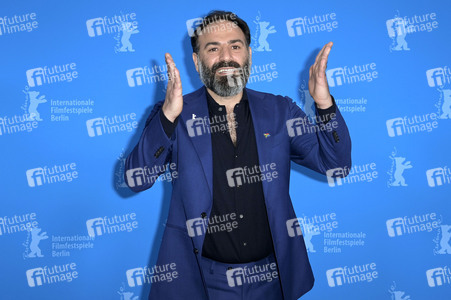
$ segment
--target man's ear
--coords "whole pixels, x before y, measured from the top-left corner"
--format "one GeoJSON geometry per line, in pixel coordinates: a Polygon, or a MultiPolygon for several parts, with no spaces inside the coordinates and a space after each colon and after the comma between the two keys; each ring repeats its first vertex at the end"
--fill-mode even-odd
{"type": "Polygon", "coordinates": [[[249,59],[250,67],[252,64],[252,50],[250,46],[249,47],[249,59]]]}
{"type": "Polygon", "coordinates": [[[197,72],[199,72],[198,67],[198,54],[194,52],[193,52],[192,56],[195,67],[197,72]]]}

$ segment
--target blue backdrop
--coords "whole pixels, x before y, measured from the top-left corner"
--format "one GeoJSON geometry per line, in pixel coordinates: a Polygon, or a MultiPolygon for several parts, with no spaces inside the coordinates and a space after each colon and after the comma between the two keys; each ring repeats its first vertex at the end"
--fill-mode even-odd
{"type": "Polygon", "coordinates": [[[127,277],[127,270],[150,267],[155,264],[169,205],[171,184],[168,176],[145,192],[135,195],[125,187],[122,177],[124,159],[136,143],[153,104],[164,98],[166,81],[165,51],[171,53],[181,74],[185,94],[197,89],[201,84],[192,62],[189,32],[210,9],[232,10],[249,23],[252,35],[253,69],[248,88],[290,96],[309,114],[313,114],[313,101],[308,92],[308,70],[320,48],[329,41],[335,42],[329,57],[327,75],[330,89],[349,127],[353,145],[351,174],[345,179],[333,180],[293,164],[290,192],[297,215],[313,227],[304,237],[316,278],[315,286],[304,299],[451,299],[451,225],[450,202],[451,180],[449,148],[451,121],[451,72],[450,49],[451,13],[449,1],[382,1],[284,1],[230,1],[220,6],[209,1],[194,1],[188,5],[185,1],[71,1],[3,1],[0,5],[1,86],[0,137],[1,142],[0,271],[1,299],[145,299],[151,286],[127,277]],[[111,224],[107,229],[94,226],[100,222],[111,224]]]}

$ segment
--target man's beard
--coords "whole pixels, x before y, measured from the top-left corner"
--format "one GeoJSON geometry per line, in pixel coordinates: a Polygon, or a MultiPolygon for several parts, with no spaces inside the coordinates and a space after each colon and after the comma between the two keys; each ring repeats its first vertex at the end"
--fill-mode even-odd
{"type": "Polygon", "coordinates": [[[249,61],[249,55],[241,67],[236,61],[221,61],[215,64],[209,69],[199,57],[198,63],[198,67],[201,80],[207,88],[211,90],[218,95],[222,97],[229,97],[234,96],[238,94],[242,91],[246,84],[248,80],[250,74],[249,61]],[[218,75],[218,78],[216,78],[216,72],[219,68],[231,67],[239,69],[230,74],[224,75],[218,75]]]}

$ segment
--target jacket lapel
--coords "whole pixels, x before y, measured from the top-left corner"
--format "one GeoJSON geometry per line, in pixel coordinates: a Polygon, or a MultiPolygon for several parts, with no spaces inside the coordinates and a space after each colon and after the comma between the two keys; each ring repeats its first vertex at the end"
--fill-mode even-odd
{"type": "Polygon", "coordinates": [[[193,127],[187,122],[196,118],[202,118],[204,122],[203,126],[195,128],[201,130],[201,134],[195,129],[195,135],[190,136],[190,138],[201,162],[205,177],[209,187],[211,198],[213,198],[213,192],[212,188],[213,176],[212,151],[210,129],[209,121],[209,116],[205,86],[193,93],[188,99],[184,100],[184,106],[181,115],[181,119],[182,125],[188,129],[187,126],[193,127]]]}
{"type": "MultiPolygon", "coordinates": [[[[255,133],[259,163],[261,165],[273,163],[272,156],[272,146],[276,132],[274,132],[275,126],[273,125],[274,113],[269,105],[269,101],[266,100],[264,94],[258,93],[250,89],[246,89],[255,133]]],[[[268,193],[268,182],[264,179],[262,182],[265,199],[267,199],[268,193]]]]}

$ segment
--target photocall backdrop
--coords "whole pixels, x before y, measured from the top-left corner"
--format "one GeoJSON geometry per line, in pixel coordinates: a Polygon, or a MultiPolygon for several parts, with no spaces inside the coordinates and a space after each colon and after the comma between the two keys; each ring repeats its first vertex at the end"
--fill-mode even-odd
{"type": "MultiPolygon", "coordinates": [[[[314,113],[313,100],[308,93],[308,70],[322,46],[330,41],[335,42],[328,60],[327,77],[331,92],[348,125],[352,141],[352,167],[349,177],[333,179],[293,164],[290,191],[295,211],[304,230],[304,238],[316,279],[315,286],[304,299],[451,299],[451,223],[450,202],[451,180],[450,163],[451,95],[450,48],[451,14],[449,1],[362,1],[229,1],[220,5],[204,1],[99,1],[95,2],[23,1],[4,1],[0,4],[1,92],[0,134],[1,146],[0,273],[1,299],[146,299],[149,291],[149,271],[154,267],[169,207],[172,173],[163,175],[150,190],[134,195],[123,181],[124,160],[138,140],[153,104],[164,98],[167,79],[164,53],[170,51],[181,74],[184,95],[202,86],[192,62],[189,35],[204,15],[213,9],[231,10],[247,22],[252,34],[253,65],[248,87],[256,90],[289,96],[310,116],[314,113]]],[[[154,280],[184,280],[177,276],[176,266],[170,266],[169,271],[154,280]]],[[[299,228],[287,226],[287,234],[301,234],[299,228]]]]}

